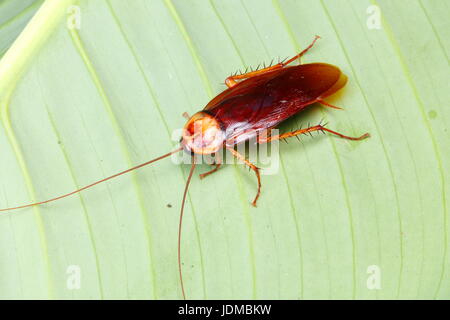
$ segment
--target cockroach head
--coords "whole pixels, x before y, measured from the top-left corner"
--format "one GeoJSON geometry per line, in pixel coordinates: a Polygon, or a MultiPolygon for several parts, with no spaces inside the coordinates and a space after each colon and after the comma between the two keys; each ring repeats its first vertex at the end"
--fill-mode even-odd
{"type": "Polygon", "coordinates": [[[225,139],[225,135],[218,122],[214,117],[207,113],[203,112],[198,112],[191,117],[186,124],[183,129],[181,144],[185,151],[189,153],[202,154],[211,154],[216,152],[222,148],[225,139]]]}

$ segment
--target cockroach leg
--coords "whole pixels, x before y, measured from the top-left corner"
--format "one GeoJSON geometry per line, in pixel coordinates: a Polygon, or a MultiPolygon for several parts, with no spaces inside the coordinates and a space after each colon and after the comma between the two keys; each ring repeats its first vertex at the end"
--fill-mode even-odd
{"type": "Polygon", "coordinates": [[[343,108],[336,106],[335,106],[324,101],[319,99],[318,101],[317,99],[317,102],[323,105],[334,109],[343,110],[343,108]]]}
{"type": "Polygon", "coordinates": [[[200,179],[202,179],[211,174],[215,172],[219,169],[222,164],[222,162],[219,154],[217,152],[215,155],[215,160],[213,164],[216,167],[211,170],[207,172],[203,173],[199,175],[200,179]]]}
{"type": "Polygon", "coordinates": [[[328,132],[344,139],[353,140],[353,141],[362,140],[367,138],[370,137],[370,133],[365,133],[365,134],[359,137],[351,137],[337,132],[327,128],[323,125],[319,124],[319,125],[314,126],[303,129],[297,130],[279,135],[275,135],[267,138],[260,138],[258,139],[258,143],[265,143],[270,142],[276,140],[285,139],[291,137],[309,133],[310,134],[315,131],[328,132]]]}
{"type": "Polygon", "coordinates": [[[211,174],[215,172],[220,168],[221,164],[222,163],[214,163],[216,164],[212,164],[216,167],[211,170],[201,174],[199,174],[200,179],[202,179],[211,174]]]}
{"type": "Polygon", "coordinates": [[[238,83],[237,80],[241,80],[253,77],[269,72],[285,67],[283,63],[278,63],[278,64],[271,66],[267,67],[263,67],[262,69],[249,72],[236,75],[232,76],[230,76],[225,80],[225,84],[230,88],[234,86],[238,83]]]}
{"type": "Polygon", "coordinates": [[[298,54],[285,62],[281,63],[283,67],[289,64],[297,59],[301,58],[301,57],[309,51],[314,45],[317,40],[320,39],[320,36],[316,35],[314,39],[308,47],[307,47],[298,54]]]}
{"type": "Polygon", "coordinates": [[[255,172],[257,178],[258,186],[257,193],[253,201],[252,200],[252,204],[255,208],[258,199],[260,195],[261,185],[261,181],[260,177],[259,168],[257,167],[249,161],[232,147],[226,147],[232,154],[233,156],[242,161],[251,169],[255,172]]]}
{"type": "Polygon", "coordinates": [[[230,88],[234,86],[238,83],[237,80],[241,80],[253,77],[282,68],[304,55],[308,50],[312,48],[316,41],[321,37],[317,36],[316,35],[311,44],[301,52],[290,59],[284,62],[280,62],[272,66],[273,60],[269,66],[262,69],[235,75],[230,76],[225,80],[225,84],[230,88]]]}

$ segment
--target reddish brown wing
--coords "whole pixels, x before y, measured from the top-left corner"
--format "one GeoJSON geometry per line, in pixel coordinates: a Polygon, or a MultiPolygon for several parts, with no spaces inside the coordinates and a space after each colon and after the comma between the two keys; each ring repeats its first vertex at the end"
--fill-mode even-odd
{"type": "Polygon", "coordinates": [[[300,111],[309,105],[332,94],[344,86],[347,78],[338,68],[332,65],[318,63],[287,67],[244,80],[233,87],[226,90],[213,99],[204,109],[206,111],[217,119],[226,133],[228,146],[247,140],[256,135],[258,131],[273,127],[300,111]]]}

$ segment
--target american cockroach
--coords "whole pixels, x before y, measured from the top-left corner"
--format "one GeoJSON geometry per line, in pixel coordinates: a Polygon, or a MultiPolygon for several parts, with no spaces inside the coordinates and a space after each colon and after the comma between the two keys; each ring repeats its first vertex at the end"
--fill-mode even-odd
{"type": "MultiPolygon", "coordinates": [[[[333,94],[342,88],[347,83],[347,78],[338,67],[323,63],[302,64],[294,66],[289,66],[292,62],[301,57],[312,47],[319,37],[317,35],[312,43],[300,53],[288,60],[257,70],[230,76],[224,81],[228,88],[210,101],[203,110],[199,111],[189,118],[183,129],[179,147],[171,152],[68,193],[48,200],[4,209],[0,211],[14,210],[52,202],[69,196],[172,155],[181,151],[187,152],[191,157],[191,166],[182,198],[178,229],[178,268],[182,297],[186,298],[183,280],[181,257],[181,234],[184,209],[187,192],[195,167],[195,156],[216,155],[220,151],[225,149],[255,172],[257,180],[257,193],[251,204],[255,207],[261,191],[260,169],[243,155],[234,149],[236,145],[255,138],[257,145],[317,131],[330,133],[344,139],[353,140],[360,140],[370,137],[368,133],[358,137],[351,137],[332,130],[321,124],[281,134],[260,136],[261,131],[273,129],[282,122],[303,110],[311,104],[318,103],[331,108],[341,109],[322,100],[333,94]]],[[[221,165],[220,159],[216,157],[215,168],[199,176],[203,178],[217,171],[221,165]]]]}

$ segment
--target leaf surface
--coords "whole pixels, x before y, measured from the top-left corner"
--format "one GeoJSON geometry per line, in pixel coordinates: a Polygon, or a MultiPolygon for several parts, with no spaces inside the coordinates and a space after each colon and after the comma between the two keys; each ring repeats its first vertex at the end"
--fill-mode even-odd
{"type": "MultiPolygon", "coordinates": [[[[325,62],[339,66],[350,79],[346,87],[327,101],[345,108],[344,112],[316,106],[292,120],[291,125],[314,123],[325,117],[331,128],[354,136],[370,131],[372,138],[361,142],[351,142],[324,135],[280,145],[279,172],[262,177],[263,191],[256,210],[249,204],[256,191],[255,176],[240,165],[227,165],[206,180],[192,180],[184,222],[182,251],[185,286],[188,298],[209,299],[344,299],[449,298],[449,253],[450,151],[449,24],[450,8],[446,0],[380,1],[353,0],[345,1],[290,0],[202,1],[47,0],[0,62],[0,178],[0,207],[14,206],[60,195],[170,151],[176,145],[171,133],[184,125],[183,112],[194,113],[224,89],[223,80],[236,70],[296,54],[318,34],[323,37],[305,57],[302,62],[325,62]],[[381,29],[371,29],[371,21],[379,8],[381,15],[381,29]],[[78,21],[80,28],[67,28],[78,21]]],[[[0,215],[0,298],[108,299],[176,299],[181,297],[176,257],[178,216],[185,179],[189,168],[165,160],[63,200],[37,207],[0,215]]],[[[12,39],[17,31],[2,29],[12,39]]],[[[209,170],[204,164],[196,172],[209,170]]]]}

